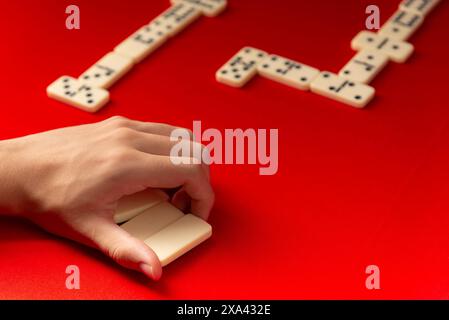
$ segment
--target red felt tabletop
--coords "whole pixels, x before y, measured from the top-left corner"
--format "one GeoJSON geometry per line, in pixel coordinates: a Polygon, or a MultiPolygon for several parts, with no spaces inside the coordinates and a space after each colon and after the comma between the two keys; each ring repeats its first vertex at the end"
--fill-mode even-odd
{"type": "MultiPolygon", "coordinates": [[[[215,71],[242,47],[248,45],[291,58],[323,70],[337,72],[354,55],[349,42],[365,25],[365,9],[372,1],[229,0],[228,10],[216,18],[202,17],[136,67],[111,89],[111,102],[97,114],[90,114],[49,99],[45,93],[46,86],[63,74],[77,76],[131,33],[150,21],[170,5],[168,0],[136,1],[78,0],[81,11],[81,30],[66,30],[65,24],[67,1],[37,1],[2,1],[0,17],[1,51],[1,82],[0,139],[6,139],[66,126],[96,122],[117,114],[142,121],[164,122],[191,128],[193,120],[200,120],[204,129],[279,129],[279,172],[273,176],[261,176],[256,165],[213,165],[212,176],[217,199],[210,221],[214,228],[214,235],[210,240],[165,268],[162,280],[157,284],[134,272],[123,269],[98,252],[48,234],[29,223],[9,218],[0,218],[0,298],[74,299],[279,298],[366,298],[370,299],[431,298],[449,298],[449,168],[448,41],[449,4],[444,0],[427,18],[423,25],[410,40],[416,51],[405,64],[392,63],[370,84],[377,89],[376,99],[365,109],[358,110],[311,93],[293,89],[259,77],[242,89],[232,88],[215,82],[215,71]],[[81,273],[81,290],[66,290],[66,265],[78,265],[81,273]],[[365,267],[376,264],[380,269],[381,290],[367,290],[365,267]]],[[[377,0],[383,22],[396,10],[399,1],[377,0]]]]}

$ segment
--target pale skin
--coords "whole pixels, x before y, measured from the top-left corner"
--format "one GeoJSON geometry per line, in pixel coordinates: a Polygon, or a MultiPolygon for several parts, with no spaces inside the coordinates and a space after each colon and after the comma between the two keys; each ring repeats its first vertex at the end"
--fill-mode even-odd
{"type": "Polygon", "coordinates": [[[171,200],[174,205],[181,209],[187,210],[203,219],[207,219],[214,203],[214,195],[209,179],[209,167],[194,160],[176,166],[170,159],[170,150],[176,142],[170,140],[170,134],[176,127],[162,124],[134,121],[119,116],[97,123],[60,129],[0,142],[0,214],[16,215],[29,219],[47,231],[99,249],[122,266],[143,272],[148,277],[158,281],[162,274],[162,267],[155,253],[141,241],[131,236],[114,223],[113,216],[119,199],[126,195],[132,194],[148,188],[161,188],[168,189],[179,188],[171,200]]]}

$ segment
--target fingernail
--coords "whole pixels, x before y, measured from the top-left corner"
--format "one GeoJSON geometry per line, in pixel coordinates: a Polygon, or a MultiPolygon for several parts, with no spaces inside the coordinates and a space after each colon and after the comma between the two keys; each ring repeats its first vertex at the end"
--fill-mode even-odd
{"type": "Polygon", "coordinates": [[[152,266],[148,264],[144,263],[141,263],[139,266],[140,270],[147,276],[152,279],[155,279],[155,275],[154,275],[152,266]]]}

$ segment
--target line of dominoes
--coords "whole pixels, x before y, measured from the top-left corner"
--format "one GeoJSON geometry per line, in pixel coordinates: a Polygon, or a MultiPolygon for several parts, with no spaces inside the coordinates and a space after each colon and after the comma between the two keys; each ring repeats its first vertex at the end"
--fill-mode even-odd
{"type": "Polygon", "coordinates": [[[251,47],[246,47],[242,49],[217,71],[216,76],[217,81],[234,87],[242,87],[258,74],[263,77],[305,91],[309,91],[358,108],[364,108],[375,96],[375,89],[368,85],[385,67],[390,60],[397,63],[405,63],[414,51],[414,46],[406,41],[422,25],[427,14],[438,4],[441,0],[404,0],[400,4],[398,9],[377,33],[366,31],[359,32],[351,42],[352,49],[358,52],[337,74],[326,71],[321,71],[305,64],[276,55],[251,47]]]}
{"type": "Polygon", "coordinates": [[[142,27],[118,45],[77,78],[66,76],[61,77],[47,87],[47,96],[62,102],[89,112],[95,112],[107,104],[110,98],[108,89],[136,65],[157,49],[169,39],[179,33],[202,15],[213,17],[221,13],[227,7],[227,0],[170,0],[173,5],[149,23],[142,27]]]}

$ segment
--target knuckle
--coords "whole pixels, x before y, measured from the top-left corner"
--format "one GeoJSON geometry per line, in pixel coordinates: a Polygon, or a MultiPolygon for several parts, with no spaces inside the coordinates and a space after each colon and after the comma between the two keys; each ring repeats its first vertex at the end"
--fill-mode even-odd
{"type": "Polygon", "coordinates": [[[128,124],[129,120],[128,118],[121,116],[114,116],[110,118],[105,121],[111,124],[115,127],[122,127],[128,124]]]}
{"type": "Polygon", "coordinates": [[[126,127],[119,127],[115,130],[114,130],[112,134],[114,139],[119,142],[124,143],[128,143],[135,137],[135,133],[133,130],[126,127]]]}
{"type": "Polygon", "coordinates": [[[123,255],[123,250],[121,246],[119,245],[115,245],[110,248],[109,248],[107,253],[113,260],[117,262],[121,262],[123,255]]]}
{"type": "Polygon", "coordinates": [[[129,260],[133,260],[132,258],[134,254],[133,254],[135,250],[139,245],[140,244],[136,241],[128,240],[125,244],[121,243],[116,243],[112,244],[107,253],[112,259],[120,264],[122,264],[129,260]]]}

